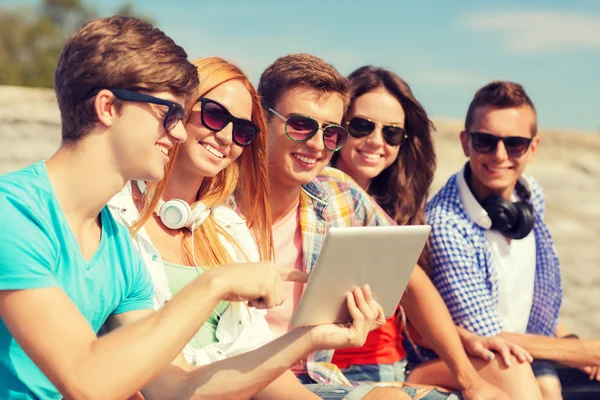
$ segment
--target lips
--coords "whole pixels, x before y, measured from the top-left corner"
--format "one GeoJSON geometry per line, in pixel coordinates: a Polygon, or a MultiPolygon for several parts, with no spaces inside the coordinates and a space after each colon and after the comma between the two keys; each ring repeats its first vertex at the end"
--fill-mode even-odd
{"type": "Polygon", "coordinates": [[[225,157],[225,154],[220,151],[213,146],[207,143],[200,143],[203,148],[204,148],[211,154],[218,158],[222,158],[221,159],[225,157]]]}

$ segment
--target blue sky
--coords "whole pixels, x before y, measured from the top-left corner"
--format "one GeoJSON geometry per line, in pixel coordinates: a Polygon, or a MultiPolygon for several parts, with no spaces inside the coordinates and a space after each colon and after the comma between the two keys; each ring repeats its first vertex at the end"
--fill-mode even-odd
{"type": "MultiPolygon", "coordinates": [[[[335,65],[344,75],[365,64],[383,66],[396,72],[410,84],[416,95],[432,116],[462,118],[475,91],[492,79],[514,80],[523,84],[537,107],[541,127],[600,130],[600,0],[497,1],[489,2],[470,0],[450,1],[444,0],[414,1],[352,0],[340,1],[318,0],[221,0],[179,1],[138,0],[133,2],[136,9],[153,18],[159,27],[186,49],[191,58],[217,55],[233,61],[245,70],[255,84],[264,69],[279,56],[294,52],[310,52],[335,65]]],[[[103,15],[111,15],[121,2],[117,0],[93,1],[103,15]]],[[[0,0],[0,4],[38,4],[34,1],[0,0]]]]}

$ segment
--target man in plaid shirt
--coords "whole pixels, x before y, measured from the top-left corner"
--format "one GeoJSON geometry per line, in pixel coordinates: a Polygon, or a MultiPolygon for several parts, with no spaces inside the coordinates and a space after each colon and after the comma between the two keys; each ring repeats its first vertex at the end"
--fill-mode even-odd
{"type": "Polygon", "coordinates": [[[463,150],[469,161],[461,171],[452,177],[428,205],[426,218],[433,227],[430,239],[432,255],[432,280],[443,297],[456,324],[479,335],[500,335],[524,347],[536,360],[531,364],[545,399],[563,398],[568,399],[600,398],[599,376],[597,367],[600,363],[600,347],[597,341],[567,340],[578,338],[560,324],[558,319],[562,296],[560,265],[550,233],[543,219],[545,208],[542,188],[534,179],[523,174],[526,165],[533,160],[539,145],[535,107],[521,85],[510,82],[493,82],[477,91],[467,113],[465,129],[460,135],[463,150]]]}
{"type": "MultiPolygon", "coordinates": [[[[328,168],[323,171],[333,153],[343,145],[347,132],[340,125],[348,102],[349,84],[332,66],[313,56],[305,54],[296,54],[278,58],[260,77],[259,92],[268,120],[270,181],[276,261],[294,268],[310,272],[321,249],[327,228],[333,226],[391,225],[393,221],[349,178],[339,171],[328,168]]],[[[457,377],[464,399],[507,399],[506,395],[483,380],[470,363],[454,326],[441,298],[436,294],[436,307],[423,318],[427,321],[427,337],[457,377]]],[[[395,388],[375,388],[371,385],[352,385],[335,365],[331,364],[333,351],[320,351],[293,368],[300,380],[321,397],[330,399],[343,398],[350,399],[405,398],[403,393],[395,388]]],[[[288,286],[284,306],[269,311],[268,320],[276,338],[287,330],[294,308],[302,293],[302,285],[288,286]]],[[[425,284],[436,292],[429,279],[418,266],[407,291],[419,294],[425,284]],[[414,284],[420,285],[419,290],[415,290],[414,284]]],[[[448,399],[448,394],[432,391],[422,399],[448,399]]]]}

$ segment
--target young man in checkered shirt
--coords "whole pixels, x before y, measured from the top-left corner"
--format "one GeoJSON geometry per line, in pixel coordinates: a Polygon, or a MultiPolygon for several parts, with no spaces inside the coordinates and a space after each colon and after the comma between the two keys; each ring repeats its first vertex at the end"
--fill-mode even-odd
{"type": "Polygon", "coordinates": [[[467,112],[465,128],[460,135],[463,150],[469,161],[462,170],[452,177],[427,206],[427,222],[433,226],[431,237],[432,263],[431,278],[445,301],[456,324],[480,335],[499,335],[523,346],[536,359],[532,365],[545,399],[561,399],[561,394],[567,399],[600,398],[600,385],[596,366],[600,365],[600,347],[597,341],[567,340],[578,338],[559,323],[559,310],[562,298],[560,267],[551,235],[543,219],[545,208],[542,188],[533,178],[524,174],[525,166],[533,160],[540,143],[535,107],[521,85],[510,82],[493,82],[478,90],[467,112]]]}
{"type": "MultiPolygon", "coordinates": [[[[348,81],[331,66],[319,58],[306,54],[294,54],[279,58],[262,73],[258,89],[267,116],[269,140],[269,160],[275,255],[278,262],[303,271],[310,272],[321,249],[327,228],[333,226],[392,225],[393,221],[348,177],[340,171],[326,167],[333,153],[343,145],[347,132],[340,126],[348,101],[350,88],[348,81]]],[[[408,314],[420,322],[421,330],[430,344],[438,351],[456,377],[464,399],[506,399],[507,395],[483,380],[471,364],[444,304],[429,279],[421,268],[417,266],[403,299],[408,314]]],[[[319,351],[293,369],[301,381],[322,398],[369,399],[381,399],[406,398],[401,391],[393,388],[375,388],[371,385],[352,385],[332,362],[333,351],[319,351]]],[[[287,331],[294,308],[302,293],[302,285],[287,285],[284,306],[269,311],[267,318],[275,337],[287,331]]],[[[504,370],[507,374],[520,374],[516,368],[523,368],[521,375],[532,374],[528,364],[520,364],[504,370]]],[[[448,395],[432,392],[422,399],[446,399],[448,395]]],[[[412,397],[415,391],[407,390],[412,397]]]]}

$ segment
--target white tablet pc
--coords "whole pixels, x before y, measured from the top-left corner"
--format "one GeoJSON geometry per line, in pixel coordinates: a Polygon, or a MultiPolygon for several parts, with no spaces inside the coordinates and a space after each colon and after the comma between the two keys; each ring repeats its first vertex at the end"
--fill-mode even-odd
{"type": "Polygon", "coordinates": [[[346,295],[355,288],[366,284],[370,285],[374,298],[383,308],[386,318],[391,318],[397,307],[426,241],[431,229],[429,225],[413,226],[333,227],[328,230],[323,246],[291,321],[292,327],[350,322],[351,318],[346,305],[346,295]]]}

